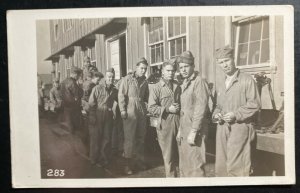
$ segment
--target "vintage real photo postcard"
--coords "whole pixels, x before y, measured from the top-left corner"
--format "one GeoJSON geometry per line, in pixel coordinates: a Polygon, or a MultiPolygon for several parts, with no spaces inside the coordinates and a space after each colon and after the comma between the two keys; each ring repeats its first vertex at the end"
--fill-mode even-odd
{"type": "Polygon", "coordinates": [[[8,43],[12,173],[12,183],[15,188],[59,187],[138,187],[252,185],[295,184],[294,103],[294,8],[288,5],[269,6],[181,7],[94,8],[90,9],[25,10],[12,10],[7,12],[7,29],[8,43]]]}

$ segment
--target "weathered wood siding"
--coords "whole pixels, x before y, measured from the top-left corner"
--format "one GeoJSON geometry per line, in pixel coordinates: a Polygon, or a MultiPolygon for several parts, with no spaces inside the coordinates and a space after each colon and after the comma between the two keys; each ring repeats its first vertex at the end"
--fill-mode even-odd
{"type": "MultiPolygon", "coordinates": [[[[141,18],[127,18],[127,23],[128,21],[127,28],[127,69],[131,69],[134,70],[136,65],[135,65],[139,58],[144,57],[145,57],[144,40],[144,29],[143,25],[142,20],[141,18]]],[[[147,60],[150,60],[150,57],[146,57],[147,60]]]]}

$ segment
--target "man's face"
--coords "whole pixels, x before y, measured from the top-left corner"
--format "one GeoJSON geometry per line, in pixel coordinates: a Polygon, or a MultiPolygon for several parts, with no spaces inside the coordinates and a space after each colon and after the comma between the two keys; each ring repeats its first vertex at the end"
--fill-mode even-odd
{"type": "Polygon", "coordinates": [[[100,77],[94,77],[92,80],[93,83],[97,85],[97,83],[98,85],[100,81],[100,77]]]}
{"type": "Polygon", "coordinates": [[[147,70],[147,65],[143,63],[140,63],[136,68],[136,75],[140,77],[145,75],[147,70]]]}
{"type": "Polygon", "coordinates": [[[193,74],[194,70],[194,65],[183,63],[179,63],[179,69],[180,73],[183,78],[187,78],[191,76],[193,74]]]}
{"type": "Polygon", "coordinates": [[[84,65],[89,66],[91,63],[89,59],[87,59],[84,61],[84,65]]]}
{"type": "Polygon", "coordinates": [[[229,76],[233,75],[236,70],[235,63],[234,65],[234,60],[231,58],[220,58],[222,59],[217,59],[216,61],[219,66],[221,67],[225,74],[229,76]]]}
{"type": "Polygon", "coordinates": [[[55,88],[58,88],[59,87],[59,83],[55,82],[53,84],[55,88]]]}
{"type": "Polygon", "coordinates": [[[173,65],[167,65],[163,68],[162,73],[165,80],[173,80],[175,72],[174,67],[173,65]]]}
{"type": "Polygon", "coordinates": [[[106,84],[109,85],[113,84],[114,80],[114,73],[110,72],[106,72],[106,84]]]}

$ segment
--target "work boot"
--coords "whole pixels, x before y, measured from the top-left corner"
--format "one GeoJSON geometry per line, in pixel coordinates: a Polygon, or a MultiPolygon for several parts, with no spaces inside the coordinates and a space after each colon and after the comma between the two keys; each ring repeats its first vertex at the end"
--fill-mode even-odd
{"type": "Polygon", "coordinates": [[[125,158],[126,160],[125,159],[126,164],[125,162],[125,166],[124,170],[125,174],[130,175],[134,174],[133,173],[132,168],[131,170],[132,166],[132,162],[130,158],[125,158]]]}

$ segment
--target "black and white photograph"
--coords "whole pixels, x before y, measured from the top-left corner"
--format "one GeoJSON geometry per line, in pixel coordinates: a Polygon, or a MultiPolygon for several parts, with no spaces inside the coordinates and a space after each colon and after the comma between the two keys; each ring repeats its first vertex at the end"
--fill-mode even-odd
{"type": "MultiPolygon", "coordinates": [[[[238,9],[231,7],[171,7],[142,9],[136,8],[86,9],[52,11],[50,10],[28,11],[23,13],[24,19],[30,21],[30,30],[25,34],[30,34],[32,40],[25,40],[26,36],[9,37],[10,76],[21,64],[16,65],[17,60],[11,58],[18,53],[24,53],[19,61],[26,60],[26,53],[34,53],[27,62],[29,67],[23,67],[17,74],[30,73],[30,79],[22,76],[10,83],[11,92],[15,91],[22,82],[29,84],[31,89],[22,94],[30,93],[30,101],[11,102],[12,146],[12,167],[16,187],[111,187],[188,186],[282,184],[295,184],[294,139],[293,80],[293,59],[289,58],[293,51],[293,9],[289,6],[245,6],[238,9]],[[23,105],[36,111],[25,119],[16,113],[18,107],[23,105]],[[33,169],[34,177],[23,177],[27,167],[33,169]],[[14,42],[23,41],[23,49],[14,47],[14,42]],[[27,156],[35,163],[21,162],[27,156]],[[24,133],[32,138],[18,140],[24,133]],[[29,123],[34,125],[32,131],[28,127],[29,123]],[[33,178],[38,181],[30,183],[33,178]],[[33,145],[34,149],[27,149],[33,145]],[[23,154],[27,151],[33,153],[23,154]]],[[[12,11],[9,20],[8,30],[18,29],[22,12],[12,11]]],[[[17,92],[9,97],[18,97],[17,92]]]]}

